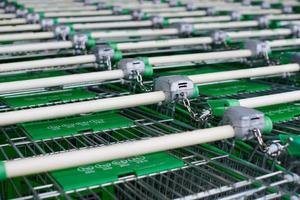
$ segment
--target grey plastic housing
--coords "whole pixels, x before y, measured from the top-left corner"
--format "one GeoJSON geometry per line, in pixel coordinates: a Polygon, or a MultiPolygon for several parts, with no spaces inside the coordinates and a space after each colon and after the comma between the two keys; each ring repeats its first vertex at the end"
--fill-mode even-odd
{"type": "Polygon", "coordinates": [[[133,10],[131,14],[133,19],[136,20],[142,20],[144,18],[145,14],[143,11],[139,10],[133,10]]]}
{"type": "Polygon", "coordinates": [[[283,5],[282,10],[283,13],[285,14],[289,14],[293,13],[293,7],[290,5],[283,5]]]}
{"type": "Polygon", "coordinates": [[[106,3],[104,2],[98,2],[97,5],[97,10],[101,10],[105,9],[106,5],[106,3]]]}
{"type": "Polygon", "coordinates": [[[169,7],[176,7],[177,6],[179,1],[177,0],[169,0],[168,5],[169,3],[169,7]]]}
{"type": "Polygon", "coordinates": [[[41,21],[41,25],[43,30],[48,31],[52,30],[54,25],[54,21],[52,19],[46,18],[47,19],[42,19],[41,21]]]}
{"type": "Polygon", "coordinates": [[[185,5],[187,11],[193,11],[197,9],[197,7],[194,3],[190,2],[185,5]]]}
{"type": "Polygon", "coordinates": [[[269,42],[264,42],[257,40],[250,40],[245,43],[245,48],[250,50],[254,56],[263,56],[270,53],[271,52],[271,48],[269,44],[267,43],[269,42]]]}
{"type": "Polygon", "coordinates": [[[160,4],[161,2],[161,0],[152,0],[152,3],[155,4],[160,4]]]}
{"type": "Polygon", "coordinates": [[[261,7],[263,9],[270,9],[271,8],[271,4],[268,2],[262,2],[261,7]]]}
{"type": "Polygon", "coordinates": [[[123,10],[121,6],[113,6],[112,10],[112,14],[114,15],[118,15],[122,14],[122,10],[123,10]]]}
{"type": "Polygon", "coordinates": [[[179,23],[177,24],[178,34],[181,36],[190,36],[193,32],[193,25],[185,22],[181,23],[179,23]]]}
{"type": "Polygon", "coordinates": [[[35,24],[40,22],[40,15],[37,13],[28,13],[26,17],[26,21],[31,24],[35,24]]]}
{"type": "Polygon", "coordinates": [[[208,16],[212,16],[216,14],[216,9],[213,7],[209,7],[205,9],[207,17],[208,16]]]}
{"type": "Polygon", "coordinates": [[[94,1],[92,0],[84,0],[84,4],[87,5],[93,5],[94,1]]]}
{"type": "Polygon", "coordinates": [[[292,30],[292,35],[297,38],[300,38],[300,25],[298,25],[294,24],[290,26],[291,32],[292,30]]]}
{"type": "Polygon", "coordinates": [[[155,28],[162,28],[163,26],[164,21],[164,17],[160,16],[154,16],[151,18],[152,26],[155,28]]]}
{"type": "Polygon", "coordinates": [[[16,12],[16,17],[18,18],[22,18],[26,17],[27,13],[28,15],[28,10],[26,9],[17,9],[16,12]]]}
{"type": "Polygon", "coordinates": [[[251,0],[243,0],[242,3],[243,6],[250,6],[251,4],[251,0]]]}
{"type": "Polygon", "coordinates": [[[113,58],[115,54],[115,50],[111,47],[107,45],[97,45],[95,48],[94,53],[96,57],[97,63],[101,64],[104,63],[107,58],[113,59],[113,58]]]}
{"type": "Polygon", "coordinates": [[[180,100],[191,97],[194,95],[195,88],[193,81],[186,77],[186,76],[175,75],[173,76],[166,76],[155,79],[154,84],[154,90],[157,91],[162,91],[166,94],[166,98],[165,102],[171,102],[180,100]]]}
{"type": "Polygon", "coordinates": [[[247,140],[253,138],[253,135],[252,130],[254,129],[258,129],[262,132],[265,126],[265,120],[264,113],[261,112],[251,108],[243,107],[239,106],[235,106],[227,109],[224,114],[221,123],[223,125],[230,125],[234,128],[235,134],[236,139],[247,140]]]}
{"type": "Polygon", "coordinates": [[[16,7],[16,6],[12,4],[7,4],[9,5],[6,5],[5,9],[5,13],[15,13],[17,8],[16,7]]]}
{"type": "Polygon", "coordinates": [[[300,64],[300,53],[293,53],[291,57],[291,62],[294,62],[300,64]]]}
{"type": "Polygon", "coordinates": [[[240,21],[240,20],[242,16],[240,12],[236,11],[232,11],[230,14],[231,20],[234,21],[240,21]]]}
{"type": "Polygon", "coordinates": [[[145,66],[146,68],[144,61],[137,59],[131,58],[127,58],[129,59],[122,59],[118,64],[118,68],[122,70],[124,73],[124,78],[129,79],[134,79],[138,73],[142,75],[143,75],[145,71],[145,66]]]}
{"type": "Polygon", "coordinates": [[[224,31],[216,31],[212,33],[211,36],[213,40],[213,43],[216,44],[222,44],[226,43],[226,41],[228,37],[228,33],[224,31]]]}
{"type": "Polygon", "coordinates": [[[82,34],[78,33],[79,34],[75,34],[72,39],[73,45],[75,49],[79,49],[83,50],[86,49],[86,45],[88,41],[88,36],[86,34],[82,34]]]}
{"type": "Polygon", "coordinates": [[[269,20],[268,16],[261,16],[257,18],[257,22],[258,22],[260,28],[268,28],[269,24],[270,24],[270,20],[269,20]]]}
{"type": "Polygon", "coordinates": [[[59,39],[66,40],[69,35],[71,31],[70,27],[68,26],[62,25],[58,25],[60,26],[56,26],[54,30],[55,36],[59,39]]]}
{"type": "Polygon", "coordinates": [[[1,1],[0,4],[0,8],[5,8],[6,4],[6,2],[5,1],[1,1]]]}

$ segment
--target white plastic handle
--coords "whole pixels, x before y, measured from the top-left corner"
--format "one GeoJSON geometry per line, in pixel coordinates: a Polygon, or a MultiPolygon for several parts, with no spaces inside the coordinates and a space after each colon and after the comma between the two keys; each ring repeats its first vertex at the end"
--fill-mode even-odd
{"type": "Polygon", "coordinates": [[[252,57],[252,52],[249,50],[234,50],[232,51],[213,52],[205,53],[186,54],[182,55],[165,56],[157,57],[151,57],[148,59],[150,64],[155,65],[165,64],[169,63],[186,62],[191,62],[220,59],[240,58],[252,57]]]}
{"type": "Polygon", "coordinates": [[[9,178],[28,175],[74,167],[100,162],[124,158],[157,152],[175,149],[194,145],[212,142],[231,138],[235,136],[234,130],[230,125],[223,126],[178,133],[162,136],[152,137],[147,139],[110,145],[99,147],[54,154],[34,157],[9,161],[4,161],[4,167],[6,172],[6,176],[9,178]]]}
{"type": "Polygon", "coordinates": [[[50,87],[71,85],[84,83],[85,84],[92,83],[96,83],[108,80],[113,80],[120,79],[124,77],[124,74],[122,70],[112,70],[110,71],[106,71],[96,72],[77,74],[68,75],[53,77],[44,78],[28,80],[16,81],[10,82],[0,83],[0,93],[4,93],[15,92],[23,90],[29,90],[33,89],[50,87]]]}
{"type": "Polygon", "coordinates": [[[213,82],[230,80],[237,79],[255,77],[260,76],[264,76],[280,74],[292,72],[296,72],[300,70],[300,68],[299,64],[286,64],[288,65],[269,66],[265,67],[261,67],[248,69],[236,70],[221,72],[208,73],[206,74],[194,75],[188,76],[193,82],[198,84],[207,83],[213,82]]]}
{"type": "Polygon", "coordinates": [[[214,23],[208,23],[202,24],[204,23],[199,24],[195,24],[194,27],[195,29],[200,30],[205,30],[218,29],[223,28],[221,29],[230,28],[238,28],[253,27],[257,27],[259,25],[257,21],[242,21],[240,22],[236,22],[214,23]]]}
{"type": "Polygon", "coordinates": [[[106,38],[125,37],[144,36],[155,36],[172,35],[176,35],[178,34],[178,30],[175,28],[170,28],[166,29],[141,29],[135,30],[109,31],[95,32],[91,32],[91,36],[96,39],[97,38],[106,38]]]}
{"type": "Polygon", "coordinates": [[[76,23],[93,22],[98,22],[115,21],[122,21],[131,20],[133,19],[131,15],[120,15],[116,16],[102,16],[82,17],[77,17],[63,18],[59,18],[57,19],[59,23],[76,23]]]}
{"type": "Polygon", "coordinates": [[[300,90],[295,91],[276,94],[262,96],[244,99],[240,99],[239,102],[241,107],[242,106],[252,108],[262,107],[265,106],[269,106],[278,104],[287,103],[298,101],[300,100],[300,90]]]}
{"type": "Polygon", "coordinates": [[[15,19],[1,20],[0,21],[0,25],[15,25],[22,24],[26,24],[26,19],[22,18],[13,18],[15,19]]]}
{"type": "Polygon", "coordinates": [[[36,43],[26,44],[10,45],[6,45],[0,46],[0,54],[15,53],[19,52],[36,51],[48,50],[65,49],[71,48],[73,46],[72,42],[68,41],[55,41],[53,42],[46,42],[36,43]]]}
{"type": "Polygon", "coordinates": [[[8,26],[0,26],[0,33],[13,32],[30,31],[34,31],[41,30],[41,25],[37,24],[26,24],[22,25],[8,26]]]}
{"type": "Polygon", "coordinates": [[[286,47],[291,46],[289,47],[296,46],[300,45],[300,39],[292,38],[294,39],[286,39],[278,40],[268,41],[268,43],[272,49],[273,46],[273,48],[276,47],[286,47]]]}
{"type": "Polygon", "coordinates": [[[65,12],[47,12],[44,14],[46,18],[47,17],[66,17],[71,16],[69,17],[84,16],[92,16],[107,15],[111,15],[112,13],[112,11],[110,10],[100,10],[98,11],[77,11],[71,12],[73,11],[65,12]]]}
{"type": "Polygon", "coordinates": [[[62,66],[69,65],[83,64],[88,63],[92,63],[96,61],[96,59],[95,55],[83,55],[81,56],[76,56],[57,58],[53,58],[38,60],[31,61],[27,61],[8,63],[0,64],[0,72],[9,72],[21,70],[25,70],[40,69],[45,68],[62,66]]]}
{"type": "Polygon", "coordinates": [[[262,37],[279,36],[287,36],[292,34],[292,33],[291,29],[271,29],[269,30],[264,30],[246,31],[228,32],[227,33],[228,36],[233,39],[240,39],[252,37],[262,37]]]}
{"type": "Polygon", "coordinates": [[[74,24],[73,27],[76,30],[95,29],[102,29],[117,28],[121,28],[146,27],[150,27],[152,26],[152,22],[149,20],[146,20],[142,21],[125,21],[121,23],[119,22],[115,22],[97,23],[88,23],[78,24],[74,24]]]}
{"type": "Polygon", "coordinates": [[[135,42],[119,43],[117,44],[117,48],[120,50],[129,50],[140,49],[151,48],[170,47],[175,46],[190,45],[209,44],[213,42],[212,38],[210,37],[196,37],[192,38],[185,38],[173,39],[161,40],[147,41],[135,42]]]}
{"type": "Polygon", "coordinates": [[[1,34],[0,37],[0,42],[13,41],[35,40],[46,39],[50,39],[55,37],[55,34],[52,32],[25,32],[27,33],[23,33],[7,34],[1,34]]]}
{"type": "Polygon", "coordinates": [[[71,116],[73,115],[89,113],[105,111],[133,107],[158,103],[164,101],[166,97],[164,92],[159,91],[141,94],[129,95],[119,97],[107,98],[95,100],[91,100],[82,102],[71,103],[59,105],[29,109],[20,110],[16,111],[12,111],[0,113],[0,126],[4,126],[9,125],[26,122],[36,121],[71,116]]]}

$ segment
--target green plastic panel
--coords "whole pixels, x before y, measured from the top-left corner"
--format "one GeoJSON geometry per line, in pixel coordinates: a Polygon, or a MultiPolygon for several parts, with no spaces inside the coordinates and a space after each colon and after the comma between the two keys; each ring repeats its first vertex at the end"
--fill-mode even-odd
{"type": "Polygon", "coordinates": [[[212,84],[200,86],[198,86],[200,94],[202,94],[210,96],[215,96],[232,95],[241,93],[245,93],[261,91],[271,89],[271,86],[264,84],[246,80],[242,80],[238,81],[235,81],[223,83],[212,84]]]}
{"type": "Polygon", "coordinates": [[[4,162],[2,161],[0,161],[0,181],[7,179],[6,171],[4,162]]]}
{"type": "Polygon", "coordinates": [[[278,105],[270,106],[259,108],[257,109],[263,112],[268,116],[270,117],[274,124],[275,123],[281,122],[285,121],[290,120],[300,115],[300,106],[295,104],[282,104],[278,105]]]}
{"type": "Polygon", "coordinates": [[[289,155],[296,157],[299,157],[300,155],[300,136],[296,135],[284,135],[280,134],[279,137],[281,142],[285,144],[288,140],[288,139],[292,139],[292,140],[289,145],[287,150],[288,150],[289,155]]]}
{"type": "Polygon", "coordinates": [[[49,77],[58,76],[66,75],[67,73],[63,71],[46,71],[44,72],[36,72],[26,73],[11,75],[0,76],[0,82],[7,82],[16,81],[32,79],[43,78],[49,77]]]}
{"type": "Polygon", "coordinates": [[[235,106],[239,106],[240,104],[238,100],[234,99],[211,99],[207,101],[207,102],[209,106],[212,110],[214,116],[218,116],[220,117],[224,115],[225,110],[229,108],[230,107],[235,106]]]}
{"type": "Polygon", "coordinates": [[[30,106],[39,105],[43,105],[49,103],[59,102],[84,99],[96,97],[96,93],[87,91],[88,90],[82,89],[69,89],[71,90],[56,91],[44,93],[40,93],[28,95],[23,95],[4,97],[0,100],[3,102],[7,105],[13,108],[23,107],[30,106]]]}
{"type": "Polygon", "coordinates": [[[79,133],[89,131],[99,131],[106,130],[114,128],[118,128],[131,126],[135,123],[133,121],[115,112],[111,111],[112,112],[97,113],[95,114],[79,116],[70,118],[58,119],[48,121],[32,122],[20,124],[20,126],[24,128],[27,133],[35,140],[46,139],[50,138],[66,136],[79,133]]]}
{"type": "Polygon", "coordinates": [[[157,153],[134,157],[126,159],[98,163],[65,170],[56,171],[51,173],[58,183],[63,187],[65,191],[107,183],[120,180],[119,178],[129,175],[133,175],[140,176],[172,169],[184,166],[184,162],[164,152],[157,153]]]}

